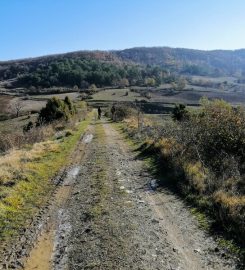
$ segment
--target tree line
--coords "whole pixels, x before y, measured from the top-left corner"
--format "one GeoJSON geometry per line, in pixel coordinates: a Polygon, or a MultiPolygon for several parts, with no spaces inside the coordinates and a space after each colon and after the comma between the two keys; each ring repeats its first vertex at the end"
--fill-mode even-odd
{"type": "Polygon", "coordinates": [[[168,71],[158,66],[126,64],[118,61],[118,63],[101,61],[96,59],[82,58],[65,58],[57,60],[52,60],[46,63],[45,62],[35,63],[24,63],[10,66],[7,70],[0,72],[0,79],[4,79],[17,78],[13,86],[16,87],[25,87],[27,88],[34,87],[38,88],[43,87],[47,88],[55,86],[77,87],[81,89],[89,88],[89,85],[94,84],[98,87],[113,86],[124,86],[133,85],[144,86],[142,85],[151,86],[157,86],[164,82],[170,82],[174,81],[174,76],[170,76],[168,71]]]}

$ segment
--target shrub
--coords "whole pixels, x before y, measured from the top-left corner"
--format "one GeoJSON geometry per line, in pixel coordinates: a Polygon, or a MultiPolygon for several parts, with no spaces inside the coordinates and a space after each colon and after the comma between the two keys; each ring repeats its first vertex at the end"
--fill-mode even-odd
{"type": "Polygon", "coordinates": [[[38,124],[43,123],[48,123],[61,119],[67,120],[69,119],[71,115],[75,114],[75,108],[74,106],[68,97],[65,98],[65,102],[55,97],[51,98],[53,99],[48,100],[46,107],[42,108],[39,114],[38,119],[38,124]]]}
{"type": "Polygon", "coordinates": [[[73,134],[72,130],[66,130],[65,133],[65,137],[67,137],[73,135],[73,134]]]}
{"type": "Polygon", "coordinates": [[[31,130],[33,127],[34,126],[32,121],[29,121],[23,128],[23,132],[27,132],[31,130]]]}
{"type": "Polygon", "coordinates": [[[70,114],[73,115],[76,113],[76,108],[74,104],[72,102],[68,96],[66,96],[64,100],[64,102],[68,107],[70,114]]]}
{"type": "Polygon", "coordinates": [[[128,106],[128,105],[123,104],[119,104],[116,106],[115,107],[114,120],[117,121],[121,121],[126,118],[133,115],[134,113],[135,115],[135,110],[128,106]]]}
{"type": "Polygon", "coordinates": [[[196,161],[198,162],[192,163],[189,162],[183,166],[184,168],[185,176],[188,181],[193,188],[200,193],[204,193],[206,190],[206,180],[208,176],[208,174],[206,170],[203,167],[200,161],[196,161]]]}
{"type": "MultiPolygon", "coordinates": [[[[212,214],[221,225],[239,241],[241,242],[241,235],[244,240],[245,232],[244,222],[245,218],[245,109],[240,107],[234,108],[229,104],[221,100],[212,100],[202,99],[200,109],[187,112],[185,106],[181,105],[176,105],[173,115],[174,120],[165,121],[164,125],[156,127],[152,125],[151,128],[156,133],[155,138],[152,134],[150,138],[154,138],[151,148],[160,156],[160,164],[165,174],[165,178],[170,180],[177,185],[180,191],[189,196],[200,206],[212,214]]],[[[132,121],[128,121],[131,129],[137,130],[132,125],[132,121]]]]}
{"type": "Polygon", "coordinates": [[[234,109],[230,105],[223,101],[217,100],[213,101],[203,100],[201,112],[193,115],[189,121],[191,128],[188,133],[192,138],[194,146],[195,145],[204,164],[212,170],[216,175],[216,177],[225,178],[235,177],[236,178],[245,173],[244,162],[245,164],[245,111],[241,108],[234,109]]]}
{"type": "Polygon", "coordinates": [[[185,105],[181,104],[177,104],[179,105],[175,105],[175,106],[172,113],[172,117],[174,120],[181,121],[187,118],[188,116],[188,112],[185,105]]]}

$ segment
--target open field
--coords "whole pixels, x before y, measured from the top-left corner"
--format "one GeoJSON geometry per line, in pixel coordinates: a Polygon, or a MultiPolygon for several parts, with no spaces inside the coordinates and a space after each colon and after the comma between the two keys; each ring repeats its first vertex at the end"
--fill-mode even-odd
{"type": "Polygon", "coordinates": [[[132,106],[136,105],[135,101],[137,100],[137,107],[141,107],[139,108],[146,113],[151,114],[158,114],[165,115],[170,113],[175,105],[176,104],[180,103],[184,104],[189,107],[195,107],[199,106],[200,99],[203,97],[207,97],[210,99],[222,99],[230,103],[235,106],[241,105],[245,105],[245,96],[243,92],[231,92],[216,90],[185,90],[179,91],[171,89],[151,89],[147,91],[150,88],[141,89],[142,92],[149,92],[151,97],[152,98],[148,99],[141,95],[140,92],[134,92],[129,89],[113,89],[103,90],[98,92],[93,95],[91,100],[87,100],[89,104],[95,107],[101,106],[102,107],[106,107],[111,106],[119,102],[134,103],[132,106]],[[128,92],[128,95],[125,93],[128,92]]]}
{"type": "MultiPolygon", "coordinates": [[[[199,105],[199,101],[201,97],[205,96],[211,99],[221,98],[229,102],[234,105],[245,105],[245,92],[240,91],[236,92],[230,88],[223,91],[219,89],[187,84],[185,90],[178,91],[171,88],[171,84],[163,84],[160,86],[155,88],[147,87],[133,87],[133,91],[128,88],[119,88],[102,90],[100,88],[96,93],[92,95],[92,99],[87,100],[89,104],[95,107],[99,106],[106,107],[118,102],[129,102],[127,103],[138,101],[137,106],[141,108],[145,113],[154,114],[169,114],[176,103],[182,103],[190,107],[199,105]],[[140,93],[149,92],[151,97],[147,99],[140,93]]],[[[79,99],[80,93],[78,92],[70,92],[72,93],[33,95],[35,96],[22,97],[3,95],[0,96],[0,116],[3,118],[11,113],[9,109],[14,102],[19,101],[22,103],[21,117],[10,120],[0,121],[0,131],[8,133],[15,129],[21,130],[29,121],[35,121],[37,112],[43,107],[45,106],[47,100],[55,96],[62,99],[68,96],[74,101],[79,99]],[[27,117],[30,112],[31,116],[27,117]]],[[[217,78],[196,76],[191,76],[192,80],[199,81],[197,80],[207,81],[215,83],[221,83],[226,81],[232,85],[237,85],[234,77],[221,77],[217,78]]]]}
{"type": "Polygon", "coordinates": [[[217,91],[218,90],[211,91],[207,89],[207,90],[203,91],[187,90],[178,91],[172,90],[169,91],[163,90],[158,91],[157,93],[155,92],[152,93],[152,100],[155,101],[170,103],[175,103],[194,104],[199,104],[199,101],[201,97],[206,97],[210,99],[222,99],[235,105],[245,104],[245,97],[244,93],[227,92],[217,91]]]}
{"type": "Polygon", "coordinates": [[[96,93],[92,96],[93,98],[93,100],[100,101],[98,100],[113,101],[131,101],[135,101],[135,99],[141,99],[146,100],[146,98],[141,97],[141,95],[140,94],[135,92],[131,92],[130,89],[126,88],[124,89],[113,89],[103,90],[96,93]],[[128,92],[128,95],[125,94],[128,92]]]}
{"type": "Polygon", "coordinates": [[[25,97],[20,96],[8,95],[1,95],[0,93],[0,113],[8,112],[7,111],[9,107],[10,107],[12,103],[18,100],[22,102],[23,104],[23,111],[40,110],[45,104],[47,100],[53,97],[57,97],[61,99],[63,99],[67,96],[69,96],[71,100],[75,100],[81,95],[77,92],[73,92],[71,93],[53,94],[45,95],[37,95],[25,97]]]}
{"type": "Polygon", "coordinates": [[[193,76],[189,76],[194,80],[198,80],[209,81],[219,83],[225,82],[232,83],[236,82],[237,78],[235,77],[231,77],[225,76],[217,77],[203,76],[199,76],[195,75],[193,76]]]}
{"type": "Polygon", "coordinates": [[[39,111],[44,105],[45,107],[46,102],[45,100],[37,101],[39,100],[26,99],[22,97],[11,96],[7,95],[0,95],[0,114],[7,114],[14,113],[14,110],[11,109],[14,103],[19,102],[21,103],[21,112],[24,113],[30,112],[33,111],[39,111]]]}
{"type": "Polygon", "coordinates": [[[244,92],[234,92],[222,91],[215,89],[200,87],[196,87],[192,90],[186,89],[179,91],[171,89],[165,89],[159,88],[155,89],[145,88],[146,89],[141,91],[148,91],[152,97],[149,99],[145,98],[138,93],[130,91],[129,89],[114,89],[104,90],[100,91],[92,96],[94,101],[125,102],[127,101],[144,100],[150,103],[172,104],[179,103],[183,103],[187,105],[198,105],[201,97],[207,97],[210,99],[223,99],[228,102],[232,103],[234,105],[238,105],[245,104],[245,96],[244,92]],[[125,93],[128,92],[128,95],[125,93]]]}
{"type": "Polygon", "coordinates": [[[72,100],[76,100],[79,96],[80,94],[77,92],[73,92],[69,93],[56,94],[52,94],[38,95],[30,96],[32,100],[45,100],[49,99],[53,97],[57,97],[61,99],[63,99],[67,96],[72,100]]]}
{"type": "Polygon", "coordinates": [[[0,115],[2,115],[6,113],[8,109],[9,104],[13,98],[13,97],[5,95],[0,95],[0,115]]]}
{"type": "Polygon", "coordinates": [[[10,133],[18,131],[22,131],[24,126],[29,122],[32,121],[34,124],[37,118],[37,114],[33,114],[29,116],[23,116],[16,118],[6,120],[2,121],[0,121],[0,132],[7,133],[5,134],[10,134],[10,133]]]}

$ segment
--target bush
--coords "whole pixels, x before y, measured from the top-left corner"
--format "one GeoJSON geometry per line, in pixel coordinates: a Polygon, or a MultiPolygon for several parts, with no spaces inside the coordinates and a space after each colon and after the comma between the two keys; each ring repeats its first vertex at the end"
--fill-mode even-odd
{"type": "Polygon", "coordinates": [[[188,116],[188,112],[185,105],[181,104],[177,104],[179,105],[175,105],[175,106],[172,113],[172,117],[174,120],[181,121],[187,118],[188,116]]]}
{"type": "Polygon", "coordinates": [[[175,110],[175,119],[179,120],[177,128],[165,135],[175,139],[181,146],[181,150],[175,152],[174,156],[169,159],[177,165],[183,171],[186,182],[183,184],[188,187],[188,192],[193,192],[208,198],[212,203],[212,211],[221,224],[230,231],[238,235],[245,236],[245,230],[242,225],[242,221],[245,217],[245,138],[245,112],[244,108],[234,108],[229,104],[221,100],[210,101],[206,99],[201,99],[201,109],[188,113],[188,117],[186,117],[185,108],[178,106],[175,110]]]}
{"type": "Polygon", "coordinates": [[[26,124],[23,128],[23,132],[27,132],[31,130],[33,127],[34,126],[32,121],[29,121],[28,124],[26,124]]]}
{"type": "Polygon", "coordinates": [[[72,102],[68,96],[66,96],[64,100],[64,102],[68,107],[70,114],[73,115],[76,113],[76,108],[74,104],[72,102]]]}
{"type": "Polygon", "coordinates": [[[51,98],[53,99],[48,100],[46,107],[42,108],[39,114],[38,119],[38,124],[44,123],[48,123],[61,119],[68,120],[71,116],[75,114],[75,107],[69,98],[70,97],[66,97],[64,101],[61,100],[55,97],[51,98]]]}
{"type": "Polygon", "coordinates": [[[226,102],[219,100],[212,101],[204,100],[202,102],[202,107],[200,113],[196,114],[192,114],[188,124],[191,129],[187,130],[187,136],[191,137],[199,156],[205,165],[210,168],[213,173],[218,177],[223,179],[233,177],[237,178],[245,174],[245,111],[241,108],[234,109],[226,102]]]}
{"type": "Polygon", "coordinates": [[[65,137],[69,137],[69,136],[73,135],[73,134],[72,130],[66,130],[65,133],[65,137]]]}
{"type": "Polygon", "coordinates": [[[126,118],[136,113],[134,109],[133,109],[127,105],[124,104],[120,104],[116,106],[115,107],[114,120],[117,121],[121,121],[126,118]]]}
{"type": "MultiPolygon", "coordinates": [[[[206,99],[202,99],[200,109],[187,112],[185,106],[179,105],[176,106],[173,114],[173,119],[179,121],[165,121],[163,127],[159,126],[154,128],[153,124],[151,128],[156,133],[155,137],[152,135],[147,138],[153,139],[151,147],[160,158],[161,167],[164,171],[166,179],[170,179],[172,184],[175,184],[185,195],[190,196],[199,205],[213,215],[220,224],[239,241],[245,237],[245,229],[244,225],[245,215],[245,109],[240,107],[234,108],[229,104],[221,100],[217,100],[211,101],[206,99]]],[[[132,126],[131,119],[128,124],[132,126]]]]}

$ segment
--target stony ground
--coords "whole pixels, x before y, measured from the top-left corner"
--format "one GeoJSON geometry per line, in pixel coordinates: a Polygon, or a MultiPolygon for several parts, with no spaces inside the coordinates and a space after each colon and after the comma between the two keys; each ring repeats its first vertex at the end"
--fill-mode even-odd
{"type": "Polygon", "coordinates": [[[73,270],[84,269],[146,269],[170,269],[188,270],[209,269],[236,269],[235,263],[226,257],[212,238],[199,229],[197,222],[183,202],[167,190],[155,191],[151,189],[155,180],[147,171],[144,161],[137,159],[135,154],[128,146],[120,135],[108,121],[102,120],[91,125],[86,135],[81,142],[81,145],[86,144],[86,151],[78,151],[74,162],[74,166],[69,172],[61,188],[66,190],[65,197],[59,196],[63,203],[59,203],[53,214],[52,234],[43,234],[28,261],[26,270],[37,269],[43,269],[35,258],[42,256],[42,265],[47,260],[46,268],[58,270],[67,269],[73,270]],[[45,247],[53,245],[53,254],[45,254],[43,244],[48,239],[49,244],[45,247]]]}

